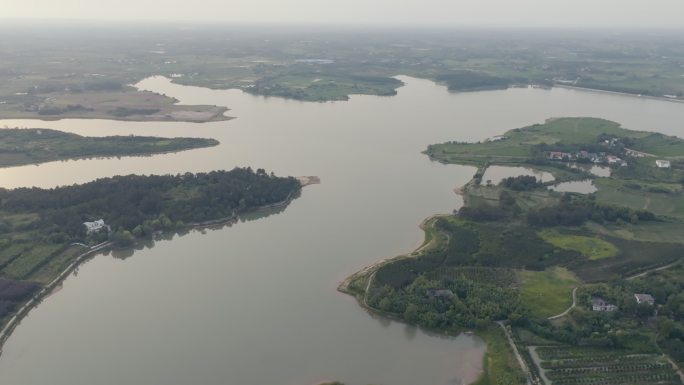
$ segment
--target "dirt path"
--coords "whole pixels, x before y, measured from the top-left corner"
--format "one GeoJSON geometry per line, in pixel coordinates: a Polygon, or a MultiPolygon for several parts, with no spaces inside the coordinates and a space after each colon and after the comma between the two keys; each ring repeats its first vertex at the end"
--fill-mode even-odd
{"type": "Polygon", "coordinates": [[[639,154],[643,156],[652,157],[658,157],[658,155],[648,153],[635,150],[631,149],[625,147],[625,150],[630,151],[634,153],[639,154]]]}
{"type": "Polygon", "coordinates": [[[517,348],[508,330],[502,321],[496,321],[497,324],[502,328],[510,346],[513,351],[516,358],[521,368],[525,374],[527,378],[527,385],[531,385],[529,373],[529,369],[524,361],[517,348]]]}
{"type": "Polygon", "coordinates": [[[652,272],[668,269],[669,268],[675,266],[680,263],[681,263],[681,259],[672,263],[656,268],[647,270],[638,274],[626,278],[627,280],[631,280],[640,277],[642,277],[652,272]]]}
{"type": "Polygon", "coordinates": [[[647,196],[645,200],[644,204],[642,208],[642,210],[647,210],[649,207],[651,203],[651,198],[647,196]]]}
{"type": "Polygon", "coordinates": [[[576,295],[577,287],[574,287],[572,291],[572,303],[570,307],[560,314],[549,317],[548,316],[548,320],[552,320],[560,318],[566,316],[575,306],[576,308],[576,295]]]}
{"type": "Polygon", "coordinates": [[[367,284],[364,290],[363,299],[363,305],[366,307],[370,307],[368,304],[367,300],[368,298],[368,293],[373,280],[375,276],[376,272],[374,271],[368,278],[367,284]]]}
{"type": "Polygon", "coordinates": [[[546,371],[541,365],[541,359],[538,354],[536,348],[537,350],[537,346],[529,346],[528,349],[529,352],[533,362],[539,370],[539,374],[541,379],[544,384],[551,384],[551,382],[546,376],[546,371]]]}
{"type": "Polygon", "coordinates": [[[683,384],[684,382],[684,374],[680,369],[678,366],[669,356],[665,355],[665,357],[670,363],[676,371],[679,376],[683,384]]]}

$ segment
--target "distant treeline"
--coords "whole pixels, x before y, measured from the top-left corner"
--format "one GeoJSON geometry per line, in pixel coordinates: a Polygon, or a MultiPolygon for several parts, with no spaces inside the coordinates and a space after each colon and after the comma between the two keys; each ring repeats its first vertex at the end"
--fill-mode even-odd
{"type": "Polygon", "coordinates": [[[454,91],[464,91],[484,89],[502,89],[507,88],[514,82],[509,79],[493,76],[486,73],[473,71],[459,71],[436,76],[436,81],[446,84],[449,90],[454,91]]]}

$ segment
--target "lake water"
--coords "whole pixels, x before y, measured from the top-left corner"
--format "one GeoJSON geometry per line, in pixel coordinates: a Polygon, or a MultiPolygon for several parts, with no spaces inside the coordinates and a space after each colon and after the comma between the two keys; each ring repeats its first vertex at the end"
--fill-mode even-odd
{"type": "Polygon", "coordinates": [[[121,384],[172,385],[262,385],[266,384],[307,385],[334,378],[350,385],[447,385],[473,381],[480,369],[484,345],[479,339],[466,336],[453,338],[431,335],[404,324],[373,317],[358,306],[352,298],[336,292],[336,286],[346,276],[381,259],[413,250],[423,240],[418,224],[430,214],[450,212],[462,203],[452,190],[470,180],[475,168],[440,164],[419,153],[429,144],[450,140],[483,140],[509,130],[561,116],[593,116],[616,120],[630,129],[655,130],[683,137],[683,104],[564,89],[521,89],[453,94],[429,81],[402,77],[406,84],[395,97],[353,96],[349,102],[307,103],[247,95],[235,90],[221,91],[175,85],[162,78],[146,79],[139,86],[175,97],[184,103],[226,105],[236,120],[203,124],[114,122],[100,120],[26,121],[0,121],[0,125],[53,128],[92,136],[117,134],[214,137],[222,142],[218,147],[150,157],[68,161],[0,170],[0,185],[5,187],[62,185],[89,181],[99,177],[133,173],[183,173],[245,166],[262,167],[281,175],[318,175],[323,184],[308,187],[285,211],[218,230],[195,231],[132,253],[96,256],[64,282],[63,288],[33,310],[7,342],[0,360],[0,383],[11,385],[117,385],[121,384]]]}
{"type": "Polygon", "coordinates": [[[586,194],[590,194],[598,190],[597,189],[593,181],[594,180],[582,180],[580,181],[574,181],[564,182],[551,186],[550,189],[559,192],[568,192],[586,194]]]}
{"type": "Polygon", "coordinates": [[[482,178],[483,183],[490,183],[494,185],[498,185],[503,180],[510,177],[525,176],[534,176],[538,182],[542,182],[543,183],[552,181],[555,179],[551,173],[535,169],[515,166],[516,167],[495,165],[493,166],[488,166],[482,178]]]}

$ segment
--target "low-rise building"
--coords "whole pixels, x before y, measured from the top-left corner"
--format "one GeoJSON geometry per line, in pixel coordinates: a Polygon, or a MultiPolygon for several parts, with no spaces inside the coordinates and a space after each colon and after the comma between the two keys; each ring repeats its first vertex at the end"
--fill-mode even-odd
{"type": "Polygon", "coordinates": [[[670,161],[666,160],[656,160],[656,166],[660,168],[670,168],[671,166],[671,165],[670,161]]]}
{"type": "Polygon", "coordinates": [[[655,299],[649,294],[642,294],[636,293],[638,294],[634,294],[634,296],[637,302],[637,304],[646,303],[651,304],[649,305],[654,305],[655,301],[655,299]]]}
{"type": "Polygon", "coordinates": [[[615,305],[607,302],[603,299],[599,297],[593,297],[592,300],[592,310],[595,311],[605,311],[610,312],[618,310],[618,307],[615,305]]]}
{"type": "Polygon", "coordinates": [[[109,229],[109,226],[105,224],[104,219],[100,219],[93,222],[84,222],[83,224],[86,228],[87,235],[92,233],[97,232],[104,228],[109,229]]]}

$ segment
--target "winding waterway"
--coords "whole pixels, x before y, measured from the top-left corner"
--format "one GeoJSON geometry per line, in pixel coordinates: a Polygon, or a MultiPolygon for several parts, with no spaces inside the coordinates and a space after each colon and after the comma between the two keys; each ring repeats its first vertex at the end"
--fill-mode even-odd
{"type": "Polygon", "coordinates": [[[376,260],[413,250],[423,239],[417,223],[431,214],[450,212],[462,203],[452,189],[468,182],[475,169],[435,163],[420,153],[428,144],[447,140],[476,141],[556,116],[596,116],[618,121],[628,128],[659,131],[684,137],[684,104],[564,89],[522,89],[454,94],[429,81],[402,77],[406,84],[395,97],[353,96],[349,102],[307,103],[247,95],[237,90],[221,91],[175,85],[163,78],[151,78],[139,83],[139,87],[170,95],[187,104],[212,104],[228,106],[235,120],[203,124],[117,122],[100,120],[0,121],[0,125],[53,128],[91,136],[121,134],[212,137],[222,141],[218,147],[150,157],[65,161],[0,170],[0,183],[3,187],[34,186],[48,187],[88,181],[99,177],[133,173],[184,173],[242,166],[262,167],[281,175],[318,175],[323,184],[310,186],[284,211],[217,230],[195,231],[125,255],[99,255],[87,262],[54,294],[30,312],[5,345],[0,362],[0,384],[12,385],[164,384],[307,385],[334,378],[350,385],[444,385],[471,382],[480,371],[484,345],[477,337],[463,336],[453,338],[431,335],[403,324],[373,317],[360,308],[353,299],[335,291],[339,280],[376,260]]]}

